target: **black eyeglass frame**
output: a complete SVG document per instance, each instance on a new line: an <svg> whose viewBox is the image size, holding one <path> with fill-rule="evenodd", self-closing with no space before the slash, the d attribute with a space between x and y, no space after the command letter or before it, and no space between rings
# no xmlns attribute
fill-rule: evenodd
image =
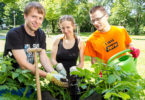
<svg viewBox="0 0 145 100"><path fill-rule="evenodd" d="M106 15L105 13L102 17L96 18L93 20L91 20L92 25L93 24L97 21L100 22L98 21L102 21L100 20Z"/></svg>

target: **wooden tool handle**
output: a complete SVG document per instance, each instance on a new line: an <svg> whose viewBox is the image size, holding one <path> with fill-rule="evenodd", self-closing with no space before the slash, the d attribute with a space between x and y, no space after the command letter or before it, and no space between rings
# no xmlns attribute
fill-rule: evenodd
<svg viewBox="0 0 145 100"><path fill-rule="evenodd" d="M36 48L38 49L31 49L33 53L34 51L34 57L35 69L36 73L35 71L36 80L37 94L37 100L41 100L42 99L41 94L40 82L39 77L39 71L37 59L37 50L41 51L39 50L41 49Z"/></svg>
<svg viewBox="0 0 145 100"><path fill-rule="evenodd" d="M42 48L28 48L27 51L30 52L41 52L42 50Z"/></svg>

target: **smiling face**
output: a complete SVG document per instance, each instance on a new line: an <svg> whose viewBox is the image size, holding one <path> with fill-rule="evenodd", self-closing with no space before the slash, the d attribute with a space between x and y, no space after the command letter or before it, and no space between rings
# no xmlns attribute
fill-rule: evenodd
<svg viewBox="0 0 145 100"><path fill-rule="evenodd" d="M96 28L97 30L103 32L106 27L108 24L108 14L104 13L99 10L94 11L96 12L90 14L90 18L92 22L92 23Z"/></svg>
<svg viewBox="0 0 145 100"><path fill-rule="evenodd" d="M25 25L29 31L36 31L42 24L44 17L44 15L40 13L38 13L38 10L34 8L33 7L27 15L25 14L24 13Z"/></svg>
<svg viewBox="0 0 145 100"><path fill-rule="evenodd" d="M71 21L64 20L66 21L61 22L60 27L63 34L68 35L73 35L74 33L75 26L73 25Z"/></svg>

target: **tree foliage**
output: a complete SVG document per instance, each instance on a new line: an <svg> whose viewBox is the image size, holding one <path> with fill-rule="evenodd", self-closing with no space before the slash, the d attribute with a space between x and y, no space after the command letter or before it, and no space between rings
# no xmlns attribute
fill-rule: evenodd
<svg viewBox="0 0 145 100"><path fill-rule="evenodd" d="M114 2L112 7L111 12L110 20L111 24L120 25L126 27L129 33L131 34L135 34L137 35L145 33L145 31L143 29L145 25L143 22L145 21L145 16L144 18L145 14L143 8L144 10L144 8L142 4L143 4L143 0L138 1L140 0L115 0L115 2Z"/></svg>
<svg viewBox="0 0 145 100"><path fill-rule="evenodd" d="M47 29L50 32L54 33L58 31L58 20L60 17L60 16L68 14L69 15L73 15L74 19L75 17L76 24L80 27L80 31L83 32L88 32L96 30L90 22L89 10L95 5L103 5L106 9L108 12L110 16L109 22L114 25L119 25L123 26L127 29L130 34L137 34L137 35L141 34L145 34L145 10L145 5L144 0L11 0L0 0L1 9L0 10L1 13L0 18L0 24L2 24L2 18L6 19L5 23L10 24L8 25L13 25L13 15L12 11L16 11L16 24L23 24L24 20L23 19L23 12L25 5L29 2L34 1L38 1L42 3L46 10L46 17L44 21L43 27Z"/></svg>

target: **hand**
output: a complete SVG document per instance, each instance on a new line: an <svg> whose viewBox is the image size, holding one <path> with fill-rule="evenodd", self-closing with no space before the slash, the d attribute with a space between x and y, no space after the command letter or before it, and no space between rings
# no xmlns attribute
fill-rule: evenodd
<svg viewBox="0 0 145 100"><path fill-rule="evenodd" d="M76 66L72 66L71 68L70 66L70 72L77 71L77 67Z"/></svg>
<svg viewBox="0 0 145 100"><path fill-rule="evenodd" d="M59 73L66 77L67 76L66 71L63 65L61 64L63 63L59 63L56 65L56 69L58 72Z"/></svg>
<svg viewBox="0 0 145 100"><path fill-rule="evenodd" d="M134 58L137 58L139 56L140 52L140 50L133 47L129 48L133 51L131 53Z"/></svg>
<svg viewBox="0 0 145 100"><path fill-rule="evenodd" d="M54 71L51 72L51 74L58 74L58 72L54 70Z"/></svg>
<svg viewBox="0 0 145 100"><path fill-rule="evenodd" d="M46 79L50 81L59 86L64 87L68 87L68 80L66 79L67 78L62 75L58 73L48 73L46 77Z"/></svg>

